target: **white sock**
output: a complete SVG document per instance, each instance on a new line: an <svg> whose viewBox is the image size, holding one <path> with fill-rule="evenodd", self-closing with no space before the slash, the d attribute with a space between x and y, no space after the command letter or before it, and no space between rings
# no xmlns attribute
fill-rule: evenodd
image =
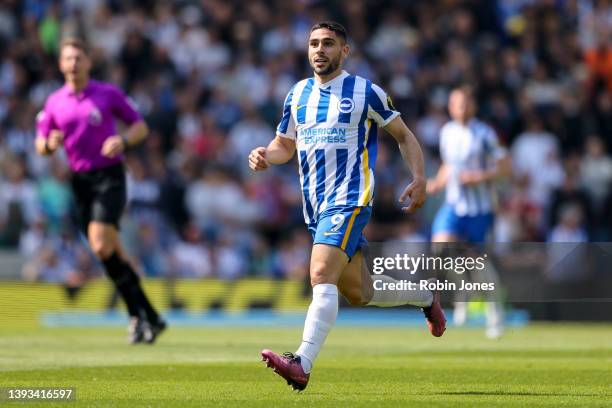
<svg viewBox="0 0 612 408"><path fill-rule="evenodd" d="M454 326L461 326L465 324L467 320L467 309L468 303L464 301L454 301L453 322Z"/></svg>
<svg viewBox="0 0 612 408"><path fill-rule="evenodd" d="M431 305L433 301L433 294L430 290L424 289L419 289L418 286L413 290L378 290L374 289L372 298L368 304L368 306L391 307L409 304L418 307L427 307ZM390 277L385 275L372 276L373 281L379 280L385 283L395 283L397 281Z"/></svg>
<svg viewBox="0 0 612 408"><path fill-rule="evenodd" d="M335 322L338 311L338 290L336 285L332 284L318 284L313 287L313 298L308 310L305 322L302 342L296 354L300 356L303 368L305 373L311 372L312 365L318 354L328 334Z"/></svg>
<svg viewBox="0 0 612 408"><path fill-rule="evenodd" d="M500 328L503 326L504 316L504 312L502 304L497 302L487 302L485 310L486 316L486 323L487 327Z"/></svg>

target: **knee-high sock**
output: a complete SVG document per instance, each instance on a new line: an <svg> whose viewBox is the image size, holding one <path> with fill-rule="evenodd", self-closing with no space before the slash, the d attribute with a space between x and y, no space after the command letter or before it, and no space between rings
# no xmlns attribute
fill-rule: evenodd
<svg viewBox="0 0 612 408"><path fill-rule="evenodd" d="M138 276L128 262L120 258L115 251L111 256L102 261L107 273L114 283L125 302L128 312L131 317L143 317L140 312L144 312L144 316L150 323L157 323L159 320L159 316L149 301L141 287L140 280Z"/></svg>
<svg viewBox="0 0 612 408"><path fill-rule="evenodd" d="M502 287L499 274L494 263L490 258L485 263L485 267L482 271L483 273L478 277L480 282L487 282L494 283L495 287L495 291L486 292L486 300L487 302L485 311L486 315L487 328L499 328L503 327L504 321L504 312L502 292Z"/></svg>
<svg viewBox="0 0 612 408"><path fill-rule="evenodd" d="M123 266L125 274L133 277L133 283L131 289L132 294L138 303L140 307L145 314L146 318L149 322L154 324L158 323L160 319L158 314L149 301L141 286L139 277L128 262L123 261L124 266Z"/></svg>
<svg viewBox="0 0 612 408"><path fill-rule="evenodd" d="M300 356L302 361L302 366L305 372L309 373L316 358L328 334L336 320L338 309L338 290L336 285L330 284L318 284L313 287L313 298L308 310L305 322L302 342L296 354Z"/></svg>
<svg viewBox="0 0 612 408"><path fill-rule="evenodd" d="M417 284L417 288L413 290L374 290L372 298L367 306L390 307L404 305L408 304L420 307L427 307L431 305L433 300L433 294L430 290L424 289L419 289ZM396 283L397 281L390 277L385 275L378 275L376 276L372 276L373 281L381 281L384 283Z"/></svg>
<svg viewBox="0 0 612 408"><path fill-rule="evenodd" d="M124 273L124 261L114 252L111 256L106 259L102 260L102 263L108 276L113 282L115 286L125 303L130 317L140 317L140 308L138 300L132 293L133 277Z"/></svg>

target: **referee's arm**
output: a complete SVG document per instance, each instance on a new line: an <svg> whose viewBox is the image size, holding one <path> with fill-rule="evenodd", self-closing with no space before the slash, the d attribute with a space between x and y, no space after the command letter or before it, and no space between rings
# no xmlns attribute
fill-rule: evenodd
<svg viewBox="0 0 612 408"><path fill-rule="evenodd" d="M44 156L52 154L58 148L63 144L63 139L64 135L61 131L54 129L50 131L49 136L45 137L42 132L38 132L35 141L35 148L38 154Z"/></svg>
<svg viewBox="0 0 612 408"><path fill-rule="evenodd" d="M149 132L149 128L144 120L139 120L128 126L123 135L114 135L108 138L103 144L101 153L105 156L112 158L124 152L128 148L134 145L138 144L143 141Z"/></svg>
<svg viewBox="0 0 612 408"><path fill-rule="evenodd" d="M134 123L128 127L123 137L126 147L132 146L140 143L145 139L149 132L149 127L143 119Z"/></svg>

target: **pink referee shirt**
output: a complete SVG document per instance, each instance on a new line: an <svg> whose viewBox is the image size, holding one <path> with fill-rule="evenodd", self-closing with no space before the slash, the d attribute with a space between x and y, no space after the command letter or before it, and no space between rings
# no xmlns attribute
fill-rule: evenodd
<svg viewBox="0 0 612 408"><path fill-rule="evenodd" d="M68 159L70 167L73 172L84 172L108 167L121 162L123 157L108 158L101 155L102 146L105 140L116 133L115 118L120 119L128 126L141 120L141 116L122 91L114 85L89 79L87 86L76 94L66 85L56 91L49 96L43 109L37 117L37 130L46 139L54 128L64 133L64 146Z"/></svg>

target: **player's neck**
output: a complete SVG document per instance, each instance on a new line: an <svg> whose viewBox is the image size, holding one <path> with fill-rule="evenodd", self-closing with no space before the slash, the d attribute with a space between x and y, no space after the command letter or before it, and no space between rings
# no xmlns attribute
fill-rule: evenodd
<svg viewBox="0 0 612 408"><path fill-rule="evenodd" d="M461 119L456 119L457 122L464 126L467 126L469 123L474 117L475 116L471 116Z"/></svg>
<svg viewBox="0 0 612 408"><path fill-rule="evenodd" d="M88 76L82 79L67 81L67 84L71 91L76 93L80 92L84 89L85 89L88 84L89 80Z"/></svg>
<svg viewBox="0 0 612 408"><path fill-rule="evenodd" d="M342 74L343 70L340 68L335 71L327 75L320 75L316 73L314 73L315 81L320 85L324 84L328 82L329 82L337 77Z"/></svg>

